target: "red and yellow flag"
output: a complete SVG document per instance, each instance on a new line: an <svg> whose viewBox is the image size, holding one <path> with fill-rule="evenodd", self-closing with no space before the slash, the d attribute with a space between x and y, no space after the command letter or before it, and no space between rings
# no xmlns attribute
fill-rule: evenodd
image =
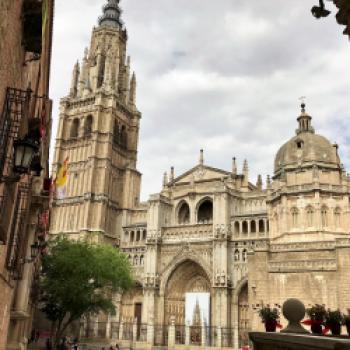
<svg viewBox="0 0 350 350"><path fill-rule="evenodd" d="M56 192L56 196L58 199L62 199L66 197L66 186L68 178L68 156L64 161L58 172L56 176L55 183Z"/></svg>

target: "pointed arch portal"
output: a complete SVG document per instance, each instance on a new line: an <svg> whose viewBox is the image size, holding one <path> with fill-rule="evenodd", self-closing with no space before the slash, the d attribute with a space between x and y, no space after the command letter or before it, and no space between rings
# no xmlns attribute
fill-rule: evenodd
<svg viewBox="0 0 350 350"><path fill-rule="evenodd" d="M197 293L200 300L206 293L208 295L209 305L203 305L203 301L201 307L208 310L208 319L202 321L209 326L211 317L210 298L211 290L210 281L204 269L197 263L192 260L185 260L174 269L167 280L164 297L164 324L170 324L170 317L175 317L175 324L180 325L186 325L186 294L187 296L187 305L193 304L195 307L196 297ZM187 314L192 312L194 310L187 310ZM193 298L194 302L189 301L189 298Z"/></svg>

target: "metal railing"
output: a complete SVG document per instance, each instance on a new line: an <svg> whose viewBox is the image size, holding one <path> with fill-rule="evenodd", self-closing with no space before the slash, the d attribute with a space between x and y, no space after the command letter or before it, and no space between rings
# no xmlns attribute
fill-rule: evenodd
<svg viewBox="0 0 350 350"><path fill-rule="evenodd" d="M152 325L152 327L145 323L136 324L131 322L127 323L111 322L90 322L80 324L82 328L81 337L92 340L106 339L110 339L144 343L150 341L148 331L152 328L153 346L168 346L170 342L175 345L181 345L200 346L230 348L234 347L236 344L240 347L249 343L248 335L249 329L242 324L237 333L233 328L227 327L205 326L165 325ZM173 326L175 333L170 333ZM169 339L169 334L173 335Z"/></svg>

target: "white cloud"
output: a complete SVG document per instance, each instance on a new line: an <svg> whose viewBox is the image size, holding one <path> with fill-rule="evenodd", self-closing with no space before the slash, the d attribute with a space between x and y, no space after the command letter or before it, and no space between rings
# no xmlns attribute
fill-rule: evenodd
<svg viewBox="0 0 350 350"><path fill-rule="evenodd" d="M138 80L138 107L143 114L139 148L139 168L143 175L142 195L145 200L149 193L160 191L163 172L174 164L177 174L197 164L200 147L204 148L206 162L212 166L230 169L232 156L237 156L241 165L244 158L248 158L253 182L259 172L265 175L272 172L274 156L280 146L293 135L296 127L296 118L299 112L298 98L306 94L309 113L314 116L314 125L317 131L340 144L340 153L345 164L350 166L350 127L347 122L350 116L348 105L350 86L350 81L347 77L350 48L347 38L342 35L343 28L337 24L334 17L335 9L329 4L333 12L327 19L315 20L309 10L318 1L308 0L283 1L279 0L221 0L217 1L205 0L124 0L120 2L124 11L123 16L129 35L129 50ZM84 48L89 45L91 30L101 12L105 0L56 1L56 6L51 94L55 100L55 115L57 119L58 99L68 92L72 67L77 59L82 57Z"/></svg>

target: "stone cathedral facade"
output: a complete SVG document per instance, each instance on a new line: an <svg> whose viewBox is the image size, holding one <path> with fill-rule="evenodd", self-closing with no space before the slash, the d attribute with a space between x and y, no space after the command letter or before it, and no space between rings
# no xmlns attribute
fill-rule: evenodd
<svg viewBox="0 0 350 350"><path fill-rule="evenodd" d="M126 53L127 33L120 19L119 0L108 0L98 26L93 29L90 48L85 51L83 61L75 66L69 95L61 100L58 132L53 166L54 172L68 156L69 162L67 193L66 198L54 200L51 218L51 234L67 233L74 239L91 236L98 241L114 244L127 254L134 269L136 285L132 291L114 298L118 314L104 318L105 322L132 323L136 321L137 325L168 325L171 321L178 325L185 324L185 294L192 292L210 293L210 326L230 330L231 345L237 348L241 337L250 329L262 327L252 308L255 304L280 304L289 297L299 297L305 304L324 303L330 307L350 308L350 261L349 204L350 182L338 156L338 147L315 132L303 104L296 134L277 153L273 178L268 178L264 187L260 176L254 185L249 180L248 164L245 160L240 172L234 158L230 172L205 165L203 151L201 151L198 163L185 173L176 177L173 167L168 177L165 173L161 192L150 196L146 204L139 201L141 176L136 166L137 162L138 138L141 115L136 106L136 76L131 72L130 59ZM152 343L152 337L148 333L147 340Z"/></svg>

